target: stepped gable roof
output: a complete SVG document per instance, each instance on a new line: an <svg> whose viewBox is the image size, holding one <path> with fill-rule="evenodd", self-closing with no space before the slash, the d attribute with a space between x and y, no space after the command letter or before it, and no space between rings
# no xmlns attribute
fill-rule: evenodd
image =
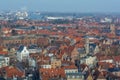
<svg viewBox="0 0 120 80"><path fill-rule="evenodd" d="M26 46L22 45L18 48L18 52L21 52L24 48Z"/></svg>

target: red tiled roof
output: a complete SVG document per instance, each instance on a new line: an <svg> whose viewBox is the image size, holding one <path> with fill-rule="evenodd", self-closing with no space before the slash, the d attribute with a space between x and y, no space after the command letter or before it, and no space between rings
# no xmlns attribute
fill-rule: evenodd
<svg viewBox="0 0 120 80"><path fill-rule="evenodd" d="M115 61L119 61L120 63L120 55L118 56L113 56L113 60Z"/></svg>
<svg viewBox="0 0 120 80"><path fill-rule="evenodd" d="M6 51L0 51L1 56L2 55L5 55L9 53Z"/></svg>
<svg viewBox="0 0 120 80"><path fill-rule="evenodd" d="M24 73L19 70L15 67L6 67L5 69L7 77L9 78L13 78L13 76L23 77L24 75Z"/></svg>
<svg viewBox="0 0 120 80"><path fill-rule="evenodd" d="M62 68L69 69L76 69L78 68L74 65L69 65L71 66L65 66Z"/></svg>
<svg viewBox="0 0 120 80"><path fill-rule="evenodd" d="M58 76L65 77L65 73L64 69L60 68L61 69L46 69L42 68L39 70L41 74L43 80L47 80L53 77Z"/></svg>
<svg viewBox="0 0 120 80"><path fill-rule="evenodd" d="M115 67L115 65L111 63L105 62L98 62L98 65L102 67L103 68L111 68Z"/></svg>

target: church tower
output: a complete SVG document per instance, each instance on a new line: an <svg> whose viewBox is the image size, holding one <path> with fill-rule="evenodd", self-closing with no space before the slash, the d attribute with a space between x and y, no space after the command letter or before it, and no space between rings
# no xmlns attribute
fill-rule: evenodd
<svg viewBox="0 0 120 80"><path fill-rule="evenodd" d="M86 52L87 55L89 52L89 38L86 38L85 48Z"/></svg>
<svg viewBox="0 0 120 80"><path fill-rule="evenodd" d="M110 25L111 34L115 35L115 25L113 24Z"/></svg>

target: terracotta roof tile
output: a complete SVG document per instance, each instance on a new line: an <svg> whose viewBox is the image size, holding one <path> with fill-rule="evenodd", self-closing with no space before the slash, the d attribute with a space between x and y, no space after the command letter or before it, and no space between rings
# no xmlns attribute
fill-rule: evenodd
<svg viewBox="0 0 120 80"><path fill-rule="evenodd" d="M41 74L43 80L47 80L56 76L60 76L64 78L65 78L65 73L64 69L60 68L61 69L46 69L42 68L39 70Z"/></svg>
<svg viewBox="0 0 120 80"><path fill-rule="evenodd" d="M11 66L13 67L9 66L11 67L5 67L6 74L8 78L12 78L14 76L23 77L24 75L24 73L20 71L20 70L15 67Z"/></svg>

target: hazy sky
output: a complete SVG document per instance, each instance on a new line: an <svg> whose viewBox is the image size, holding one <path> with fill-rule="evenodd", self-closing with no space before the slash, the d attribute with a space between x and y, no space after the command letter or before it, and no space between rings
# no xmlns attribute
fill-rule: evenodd
<svg viewBox="0 0 120 80"><path fill-rule="evenodd" d="M56 12L120 12L120 0L0 0L0 10L17 10L26 9L30 11L37 11L35 10L41 11Z"/></svg>

